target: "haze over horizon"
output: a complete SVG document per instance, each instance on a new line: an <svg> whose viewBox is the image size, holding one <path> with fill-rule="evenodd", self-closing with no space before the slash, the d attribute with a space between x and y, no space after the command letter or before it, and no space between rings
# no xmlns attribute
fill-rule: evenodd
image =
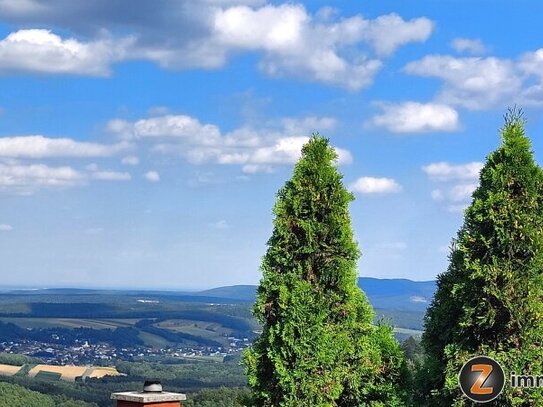
<svg viewBox="0 0 543 407"><path fill-rule="evenodd" d="M485 156L499 145L498 130L507 107L517 104L524 109L536 159L543 153L543 43L525 32L537 32L543 4L532 2L527 8L509 0L464 2L461 11L454 0L424 0L353 2L236 0L160 1L134 4L123 1L85 1L0 0L0 246L2 250L2 286L201 289L236 284L258 284L259 264L271 232L275 194L289 177L303 143L313 131L329 137L337 150L344 181L357 197L350 207L353 226L362 251L359 276L430 281L447 267L447 247L459 228Z"/></svg>

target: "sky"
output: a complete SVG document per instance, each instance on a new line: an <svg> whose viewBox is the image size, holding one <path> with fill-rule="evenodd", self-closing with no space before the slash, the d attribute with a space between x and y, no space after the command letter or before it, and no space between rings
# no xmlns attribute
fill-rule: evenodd
<svg viewBox="0 0 543 407"><path fill-rule="evenodd" d="M499 131L507 108L516 104L523 108L536 159L543 157L543 36L540 27L543 3L533 0L401 0L361 1L171 0L135 1L125 0L0 0L0 285L15 287L80 287L197 289L236 284L257 284L260 278L259 265L272 229L272 209L277 191L290 177L301 148L314 131L328 137L339 154L338 166L356 199L350 206L354 232L362 252L358 267L359 276L429 280L447 269L448 246L462 223L463 209L469 204L484 158L500 144Z"/></svg>

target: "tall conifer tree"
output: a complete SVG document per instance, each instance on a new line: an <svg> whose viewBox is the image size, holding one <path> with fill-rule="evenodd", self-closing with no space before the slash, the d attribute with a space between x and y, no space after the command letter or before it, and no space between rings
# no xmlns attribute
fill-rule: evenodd
<svg viewBox="0 0 543 407"><path fill-rule="evenodd" d="M335 165L337 156L327 139L314 135L303 148L301 158L295 167L293 176L279 192L274 209L274 228L261 267L263 274L258 290L254 313L263 326L263 332L245 356L250 386L253 390L255 406L293 407L372 406L401 406L399 383L402 379L404 362L401 351L388 325L373 325L374 313L362 291L358 288L356 267L359 251L353 236L348 207L354 196L342 185L342 177Z"/></svg>
<svg viewBox="0 0 543 407"><path fill-rule="evenodd" d="M475 355L487 355L500 362L508 378L508 372L541 374L543 365L543 170L535 163L529 140L525 134L522 113L514 109L505 116L505 123L501 131L502 145L490 154L480 174L480 184L473 194L473 201L466 211L464 223L453 242L448 270L439 276L437 292L426 316L423 343L428 356L420 382L428 386L420 391L421 398L430 406L471 405L460 393L457 382L457 375L463 363ZM512 389L506 386L502 395L493 404L501 406L530 406L543 405L542 391Z"/></svg>

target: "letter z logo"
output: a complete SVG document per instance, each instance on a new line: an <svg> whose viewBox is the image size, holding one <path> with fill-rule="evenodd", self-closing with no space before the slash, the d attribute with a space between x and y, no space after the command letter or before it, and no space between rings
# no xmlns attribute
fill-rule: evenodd
<svg viewBox="0 0 543 407"><path fill-rule="evenodd" d="M505 384L505 375L503 370L499 364L493 359L483 356L478 356L467 361L460 371L458 378L460 387L465 396L476 403L487 403L497 398L501 393Z"/></svg>
<svg viewBox="0 0 543 407"><path fill-rule="evenodd" d="M487 395L493 393L493 387L482 387L487 379L491 374L493 370L493 366L485 364L476 364L471 366L471 372L481 372L478 377L473 384L470 389L470 393L477 395Z"/></svg>

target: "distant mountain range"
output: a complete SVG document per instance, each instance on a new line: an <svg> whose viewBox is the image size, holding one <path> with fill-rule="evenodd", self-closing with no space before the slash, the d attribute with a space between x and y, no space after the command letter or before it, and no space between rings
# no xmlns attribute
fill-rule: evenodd
<svg viewBox="0 0 543 407"><path fill-rule="evenodd" d="M436 288L436 281L427 281L419 282L406 279L382 279L362 277L358 281L358 285L366 294L373 307L379 309L406 311L425 311L430 303ZM256 286L252 285L235 285L231 286L220 287L191 294L191 295L240 301L254 302L256 293Z"/></svg>
<svg viewBox="0 0 543 407"><path fill-rule="evenodd" d="M43 311L44 303L49 303L53 300L61 306L65 303L81 303L92 297L94 302L99 297L107 306L113 297L117 301L124 298L131 298L139 302L148 302L154 304L179 301L190 303L213 304L244 304L251 305L255 300L257 285L234 285L215 288L197 292L152 290L130 289L126 290L110 289L88 289L66 288L4 290L1 295L12 300L20 296L26 302L41 304L39 309ZM376 320L383 319L390 321L397 327L403 328L403 332L396 332L400 335L406 335L419 334L423 327L423 320L425 312L433 297L436 287L435 281L426 281L420 282L403 279L381 279L364 277L358 279L358 285L365 293L376 312ZM54 306L58 304L47 304Z"/></svg>
<svg viewBox="0 0 543 407"><path fill-rule="evenodd" d="M21 294L28 295L55 294L63 296L72 295L115 295L168 297L190 302L223 303L251 303L255 301L257 285L234 285L215 288L197 292L179 292L155 290L120 290L64 288L5 290L4 294L13 295ZM419 282L406 279L384 279L361 277L358 281L359 287L364 291L374 308L383 310L424 313L431 301L436 288L436 281L427 281Z"/></svg>

